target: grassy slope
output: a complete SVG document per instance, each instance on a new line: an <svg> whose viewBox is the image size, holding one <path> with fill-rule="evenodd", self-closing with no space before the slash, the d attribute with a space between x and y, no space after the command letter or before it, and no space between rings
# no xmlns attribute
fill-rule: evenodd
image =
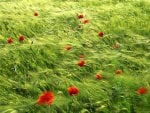
<svg viewBox="0 0 150 113"><path fill-rule="evenodd" d="M135 92L139 87L144 86L150 89L150 37L150 24L149 20L150 16L150 4L149 0L142 1L122 0L58 0L0 0L0 93L0 112L3 113L77 113L101 113L102 110L105 113L149 113L150 109L150 91L148 94L141 96L137 95ZM44 106L37 106L35 103L40 93L45 90L50 90L55 93L56 99L52 106L48 107ZM83 26L83 29L77 30L79 22L76 17L76 13L82 13L86 15L86 18L90 20L89 24ZM76 85L80 90L80 94L75 97L70 97L66 90L69 85ZM84 54L87 63L85 67L81 68L76 65L80 54ZM18 36L21 34L25 35L26 39L24 43L18 43ZM95 73L102 73L104 79L99 81L95 80ZM99 39L97 35L98 31L104 31L105 35L103 39ZM116 76L114 72L117 69L122 69L124 73L120 76ZM71 51L65 51L64 46L70 43L73 47ZM7 44L7 38L12 36L14 40L13 44ZM119 43L121 47L118 49L111 48L115 43ZM38 17L33 16L34 11L40 12Z"/></svg>

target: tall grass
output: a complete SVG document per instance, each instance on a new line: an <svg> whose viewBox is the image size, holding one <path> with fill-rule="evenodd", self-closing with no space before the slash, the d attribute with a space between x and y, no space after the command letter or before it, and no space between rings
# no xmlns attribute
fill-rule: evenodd
<svg viewBox="0 0 150 113"><path fill-rule="evenodd" d="M39 0L1 0L0 3L0 113L150 113L150 92L144 95L138 95L135 91L140 87L146 87L150 90L150 21L150 2L147 0ZM40 106L36 104L39 94L47 89L54 92L56 98L53 104L49 106ZM75 85L80 89L80 93L75 96L70 96L67 91L67 88L71 85ZM78 27L81 23L79 19L77 19L77 14L84 14L89 23L82 25L80 30ZM76 64L80 59L79 55L83 55L86 62L86 67L80 67ZM103 80L96 80L95 75L100 72L103 76ZM18 41L19 35L25 35L25 40L23 43ZM114 72L118 69L123 70L123 74L117 76ZM8 36L13 38L13 43L8 45L7 41ZM98 34L99 30L100 31L104 32L104 37L99 39ZM71 45L72 49L68 51L64 50L67 44ZM40 14L36 17L33 15L36 10ZM119 44L119 48L113 48L115 43Z"/></svg>

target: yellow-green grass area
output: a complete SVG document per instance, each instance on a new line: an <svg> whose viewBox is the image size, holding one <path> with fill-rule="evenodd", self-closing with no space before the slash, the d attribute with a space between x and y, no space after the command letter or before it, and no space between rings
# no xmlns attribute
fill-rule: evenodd
<svg viewBox="0 0 150 113"><path fill-rule="evenodd" d="M0 113L150 113L150 20L150 0L0 0ZM37 100L40 94L47 90L53 92L55 96L54 102L49 106L37 104ZM67 88L72 85L73 85L79 88L79 94L72 96L67 92ZM78 66L77 63L80 59L80 55L84 55L84 59L87 64L83 67ZM148 92L142 95L137 94L137 90L141 87L147 88ZM18 39L20 35L25 35L25 39L22 43ZM96 74L102 74L102 80L97 80L95 77ZM83 14L85 18L83 19L77 19L77 14ZM11 36L14 42L10 44L6 40ZM66 45L71 45L72 49L68 51L65 49ZM122 74L118 75L114 72L119 69L122 70ZM89 19L88 24L81 24L84 19ZM99 38L98 34L100 32L104 32L104 36ZM113 48L114 44L119 44L119 48ZM38 12L39 16L34 16L34 12Z"/></svg>

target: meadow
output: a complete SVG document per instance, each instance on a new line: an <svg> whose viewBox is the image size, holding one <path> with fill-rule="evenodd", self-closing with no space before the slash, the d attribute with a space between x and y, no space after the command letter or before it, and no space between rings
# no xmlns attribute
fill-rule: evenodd
<svg viewBox="0 0 150 113"><path fill-rule="evenodd" d="M150 0L0 0L0 113L150 113L150 20Z"/></svg>

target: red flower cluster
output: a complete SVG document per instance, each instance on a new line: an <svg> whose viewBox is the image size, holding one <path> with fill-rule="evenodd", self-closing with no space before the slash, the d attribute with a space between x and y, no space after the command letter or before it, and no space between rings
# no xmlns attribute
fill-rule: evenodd
<svg viewBox="0 0 150 113"><path fill-rule="evenodd" d="M19 41L22 42L25 40L25 36L21 35L20 37L19 35ZM11 37L7 39L7 43L11 44L12 42L13 44L13 39Z"/></svg>
<svg viewBox="0 0 150 113"><path fill-rule="evenodd" d="M77 62L78 66L82 67L85 66L85 60L81 60L83 59L80 60Z"/></svg>
<svg viewBox="0 0 150 113"><path fill-rule="evenodd" d="M74 86L71 86L67 88L68 93L72 96L73 95L75 95L79 93L79 89L78 88Z"/></svg>
<svg viewBox="0 0 150 113"><path fill-rule="evenodd" d="M115 74L122 74L122 70L119 69L115 71Z"/></svg>
<svg viewBox="0 0 150 113"><path fill-rule="evenodd" d="M139 88L136 92L137 92L137 93L142 95L147 93L148 91L148 89L144 87Z"/></svg>
<svg viewBox="0 0 150 113"><path fill-rule="evenodd" d="M22 34L19 38L19 41L22 42L26 39L25 38Z"/></svg>
<svg viewBox="0 0 150 113"><path fill-rule="evenodd" d="M13 41L13 39L12 38L8 38L7 41L10 45Z"/></svg>
<svg viewBox="0 0 150 113"><path fill-rule="evenodd" d="M67 50L71 50L72 48L72 46L70 45L68 45L64 48Z"/></svg>
<svg viewBox="0 0 150 113"><path fill-rule="evenodd" d="M81 20L82 24L86 24L90 22L89 21L88 19L84 19L85 20ZM84 18L84 15L83 14L79 14L77 17L79 18L77 19L83 19Z"/></svg>
<svg viewBox="0 0 150 113"><path fill-rule="evenodd" d="M53 102L55 97L53 93L49 91L46 91L44 92L38 97L37 104L42 105L49 105L53 103L51 102Z"/></svg>
<svg viewBox="0 0 150 113"><path fill-rule="evenodd" d="M34 16L38 16L39 15L38 12L34 12Z"/></svg>
<svg viewBox="0 0 150 113"><path fill-rule="evenodd" d="M81 14L79 16L78 14L78 19L81 19L85 17L83 16L85 15Z"/></svg>
<svg viewBox="0 0 150 113"><path fill-rule="evenodd" d="M90 20L86 19L85 20L84 19L82 23L85 24L89 23L89 21Z"/></svg>
<svg viewBox="0 0 150 113"><path fill-rule="evenodd" d="M97 74L96 77L96 79L100 80L104 77L100 74Z"/></svg>
<svg viewBox="0 0 150 113"><path fill-rule="evenodd" d="M104 36L104 32L99 32L98 35L99 37L103 37Z"/></svg>

